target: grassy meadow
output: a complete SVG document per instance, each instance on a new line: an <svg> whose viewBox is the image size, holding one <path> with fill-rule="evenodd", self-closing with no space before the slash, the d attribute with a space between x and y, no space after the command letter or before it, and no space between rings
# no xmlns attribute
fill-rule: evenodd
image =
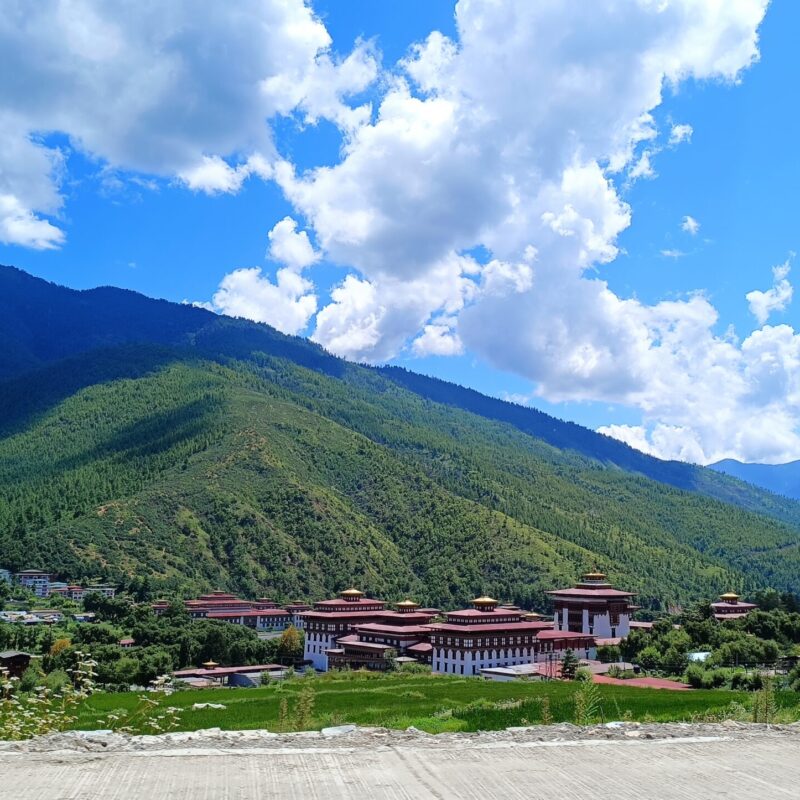
<svg viewBox="0 0 800 800"><path fill-rule="evenodd" d="M422 675L383 675L357 672L302 678L258 688L191 690L176 692L168 696L154 695L159 705L145 709L136 694L95 694L82 705L75 728L86 730L108 727L108 714L116 714L128 728L138 733L155 732L149 722L169 706L179 708L177 730L189 731L212 727L229 730L256 729L283 731L320 728L344 723L395 728L413 726L429 732L495 730L517 725L575 721L575 694L580 684L561 682L489 682L474 678ZM697 721L736 718L747 719L755 694L722 690L674 691L599 685L595 687L599 704L592 722L627 719L638 721ZM777 721L800 720L800 693L788 692L775 694ZM223 703L227 708L192 710L193 703ZM309 709L308 697L314 695Z"/></svg>

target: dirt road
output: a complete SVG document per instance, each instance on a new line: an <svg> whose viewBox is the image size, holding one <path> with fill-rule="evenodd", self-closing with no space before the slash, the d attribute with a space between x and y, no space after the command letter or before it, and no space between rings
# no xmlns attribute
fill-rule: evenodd
<svg viewBox="0 0 800 800"><path fill-rule="evenodd" d="M203 732L152 737L125 738L113 735L62 735L20 746L0 744L0 799L5 800L153 800L186 798L193 800L241 800L245 798L318 798L328 800L447 798L521 800L565 798L632 800L742 797L760 800L800 798L800 726L768 729L737 726L667 726L577 729L565 725L488 734L428 736L422 733L340 729L324 734L276 735L263 732Z"/></svg>

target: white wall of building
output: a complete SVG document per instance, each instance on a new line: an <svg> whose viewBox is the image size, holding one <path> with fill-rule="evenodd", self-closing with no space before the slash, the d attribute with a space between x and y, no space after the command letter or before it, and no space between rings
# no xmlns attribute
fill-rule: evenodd
<svg viewBox="0 0 800 800"><path fill-rule="evenodd" d="M322 671L328 671L328 659L325 651L336 646L336 638L342 634L318 632L307 632L305 636L304 651L304 659L311 661L315 669Z"/></svg>

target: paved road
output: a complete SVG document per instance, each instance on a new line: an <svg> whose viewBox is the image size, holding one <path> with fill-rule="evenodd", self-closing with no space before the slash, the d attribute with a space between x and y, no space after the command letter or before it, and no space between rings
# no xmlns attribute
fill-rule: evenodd
<svg viewBox="0 0 800 800"><path fill-rule="evenodd" d="M60 751L32 753L0 753L0 799L5 800L163 800L241 800L251 798L358 800L439 798L525 800L564 798L631 800L675 800L736 797L761 800L800 798L800 735L698 736L674 739L552 742L504 741L476 738L426 746L424 741L355 747L343 739L313 746L210 748L101 752Z"/></svg>

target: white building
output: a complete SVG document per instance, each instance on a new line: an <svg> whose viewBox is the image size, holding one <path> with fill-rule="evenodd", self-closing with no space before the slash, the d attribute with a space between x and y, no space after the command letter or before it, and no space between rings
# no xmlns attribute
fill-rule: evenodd
<svg viewBox="0 0 800 800"><path fill-rule="evenodd" d="M38 570L25 570L16 574L15 577L20 585L31 590L37 597L48 597L50 592L50 574L46 572Z"/></svg>
<svg viewBox="0 0 800 800"><path fill-rule="evenodd" d="M551 623L536 619L527 619L524 611L512 606L499 606L496 600L485 596L474 599L472 608L446 613L446 622L429 625L432 650L432 672L476 676L486 669L560 660L569 649L580 658L594 657L594 637L580 633L553 631Z"/></svg>
<svg viewBox="0 0 800 800"><path fill-rule="evenodd" d="M630 616L635 607L631 605L633 593L616 589L607 581L605 574L598 572L590 572L583 575L581 580L574 587L547 592L553 597L555 610L553 628L558 631L578 632L591 635L599 639L614 639L626 637L630 631Z"/></svg>

